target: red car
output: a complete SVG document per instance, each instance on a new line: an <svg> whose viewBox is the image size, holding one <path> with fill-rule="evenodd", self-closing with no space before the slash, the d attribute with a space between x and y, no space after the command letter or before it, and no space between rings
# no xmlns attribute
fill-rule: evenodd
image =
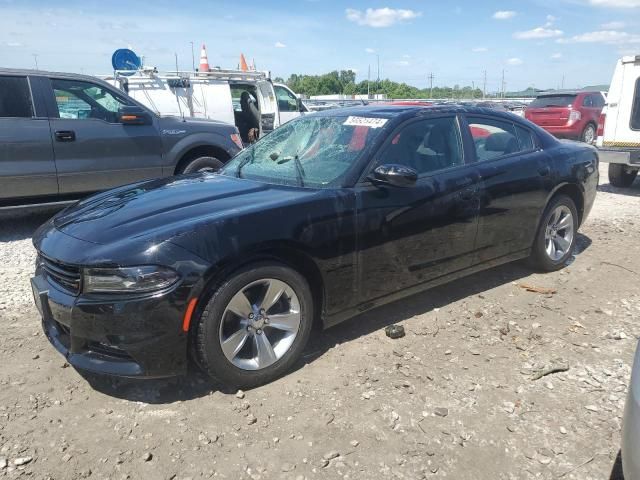
<svg viewBox="0 0 640 480"><path fill-rule="evenodd" d="M594 91L592 92L568 92L545 94L540 95L525 109L525 118L538 125L557 137L580 140L587 143L593 143L596 138L596 134L599 117L605 102L605 96L600 92Z"/></svg>

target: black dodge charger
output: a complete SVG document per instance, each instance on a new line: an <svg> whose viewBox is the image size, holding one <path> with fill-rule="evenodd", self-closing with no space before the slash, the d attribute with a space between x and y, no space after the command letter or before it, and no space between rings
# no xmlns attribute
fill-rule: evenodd
<svg viewBox="0 0 640 480"><path fill-rule="evenodd" d="M39 254L32 286L46 335L72 366L86 370L128 377L161 377L185 373L190 356L214 378L230 385L248 387L268 382L289 370L301 354L315 324L327 327L377 306L492 266L526 258L542 271L561 269L572 255L578 229L593 205L598 181L598 156L594 149L583 144L561 142L534 125L512 114L479 108L446 107L374 106L336 110L306 116L288 123L240 153L220 171L137 183L92 196L59 213L37 231L33 242Z"/></svg>

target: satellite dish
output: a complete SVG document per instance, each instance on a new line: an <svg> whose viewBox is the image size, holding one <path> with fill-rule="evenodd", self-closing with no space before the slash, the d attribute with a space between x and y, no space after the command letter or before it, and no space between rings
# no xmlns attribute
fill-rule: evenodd
<svg viewBox="0 0 640 480"><path fill-rule="evenodd" d="M128 76L132 75L141 68L141 59L131 49L117 49L112 56L112 65L114 70L120 71L122 75Z"/></svg>

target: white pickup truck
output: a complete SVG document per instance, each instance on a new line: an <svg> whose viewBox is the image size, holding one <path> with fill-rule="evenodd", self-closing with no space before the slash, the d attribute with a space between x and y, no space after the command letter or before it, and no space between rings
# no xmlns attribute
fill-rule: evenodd
<svg viewBox="0 0 640 480"><path fill-rule="evenodd" d="M618 187L630 187L636 178L640 167L640 55L624 57L618 60L611 83L607 99L608 103L604 108L600 117L597 134L597 146L600 152L600 160L609 163L609 180L612 185Z"/></svg>

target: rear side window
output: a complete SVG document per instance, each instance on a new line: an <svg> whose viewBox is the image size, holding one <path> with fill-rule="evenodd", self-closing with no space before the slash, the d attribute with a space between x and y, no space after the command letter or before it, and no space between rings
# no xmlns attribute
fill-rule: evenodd
<svg viewBox="0 0 640 480"><path fill-rule="evenodd" d="M521 151L531 151L536 149L536 143L533 134L527 129L518 125L515 125L516 134L519 144Z"/></svg>
<svg viewBox="0 0 640 480"><path fill-rule="evenodd" d="M495 119L480 117L468 117L467 119L474 142L476 153L477 161L486 161L532 149L533 140L530 135L528 141L525 135L528 131L509 122ZM525 131L519 134L524 138L520 141L517 131L518 127Z"/></svg>
<svg viewBox="0 0 640 480"><path fill-rule="evenodd" d="M20 77L0 76L0 117L12 117L31 118L33 115L32 101L28 82L26 77Z"/></svg>
<svg viewBox="0 0 640 480"><path fill-rule="evenodd" d="M584 97L582 105L585 107L594 107L594 98L592 95L588 95Z"/></svg>
<svg viewBox="0 0 640 480"><path fill-rule="evenodd" d="M576 99L577 95L548 95L546 96L542 96L537 98L530 103L530 107L534 108L557 107L567 107L573 105Z"/></svg>
<svg viewBox="0 0 640 480"><path fill-rule="evenodd" d="M633 105L631 117L630 124L631 129L636 130L640 130L640 77L636 80Z"/></svg>

